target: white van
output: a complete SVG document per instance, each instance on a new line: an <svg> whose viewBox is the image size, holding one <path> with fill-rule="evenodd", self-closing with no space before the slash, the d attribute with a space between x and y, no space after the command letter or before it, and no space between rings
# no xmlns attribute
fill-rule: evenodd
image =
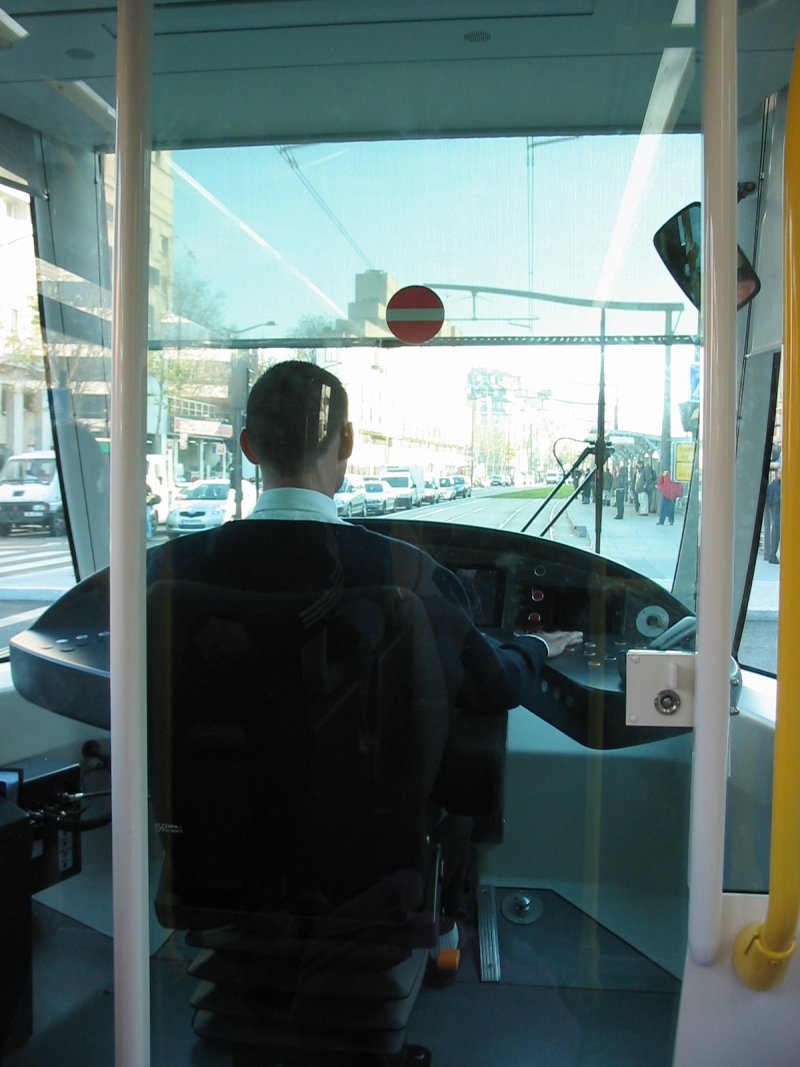
<svg viewBox="0 0 800 1067"><path fill-rule="evenodd" d="M15 527L46 527L53 536L63 534L66 530L61 491L54 451L31 451L14 455L8 458L0 473L0 536L8 536Z"/></svg>

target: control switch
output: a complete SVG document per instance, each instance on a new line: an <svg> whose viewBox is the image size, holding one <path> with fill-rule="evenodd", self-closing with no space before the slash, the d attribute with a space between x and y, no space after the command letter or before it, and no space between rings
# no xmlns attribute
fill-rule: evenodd
<svg viewBox="0 0 800 1067"><path fill-rule="evenodd" d="M650 726L658 728L691 727L693 723L695 653L688 651L665 651L649 650L629 650L626 659L626 726Z"/></svg>

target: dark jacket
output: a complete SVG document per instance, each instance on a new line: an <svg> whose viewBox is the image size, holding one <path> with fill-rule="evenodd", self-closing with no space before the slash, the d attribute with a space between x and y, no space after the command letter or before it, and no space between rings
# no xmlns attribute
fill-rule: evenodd
<svg viewBox="0 0 800 1067"><path fill-rule="evenodd" d="M521 704L534 708L539 674L547 653L544 642L528 639L499 642L484 635L474 625L465 591L457 577L418 548L357 526L307 521L247 520L228 524L214 530L185 536L151 550L148 556L148 583L169 577L251 591L319 594L321 605L335 594L336 588L355 589L367 586L395 585L413 591L420 598L430 621L448 686L459 710L484 714L497 713Z"/></svg>

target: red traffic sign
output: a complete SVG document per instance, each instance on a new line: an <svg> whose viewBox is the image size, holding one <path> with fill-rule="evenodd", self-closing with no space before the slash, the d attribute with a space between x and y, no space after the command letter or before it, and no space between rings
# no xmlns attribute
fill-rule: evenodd
<svg viewBox="0 0 800 1067"><path fill-rule="evenodd" d="M421 344L433 338L440 330L444 320L444 306L439 296L431 289L425 286L413 285L402 288L393 295L387 304L386 315L386 322L389 329L399 340L409 344Z"/></svg>

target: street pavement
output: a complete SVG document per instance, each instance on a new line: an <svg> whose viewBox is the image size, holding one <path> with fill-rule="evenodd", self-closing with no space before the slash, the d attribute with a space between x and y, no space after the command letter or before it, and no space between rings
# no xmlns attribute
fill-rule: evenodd
<svg viewBox="0 0 800 1067"><path fill-rule="evenodd" d="M45 602L55 600L75 584L66 538L41 538L13 537L0 543L0 599L7 601L23 600ZM614 507L604 507L601 535L601 553L670 588L680 541L682 515L676 514L675 526L658 526L656 515L638 516L629 503L622 521L614 520ZM760 554L756 563L747 620L777 620L780 566L767 563ZM594 504L584 504L579 500L572 503L555 527L554 534L557 540L591 552L595 549ZM490 503L488 494L459 502L460 506ZM439 518L447 519L445 509ZM152 544L164 539L159 535Z"/></svg>

